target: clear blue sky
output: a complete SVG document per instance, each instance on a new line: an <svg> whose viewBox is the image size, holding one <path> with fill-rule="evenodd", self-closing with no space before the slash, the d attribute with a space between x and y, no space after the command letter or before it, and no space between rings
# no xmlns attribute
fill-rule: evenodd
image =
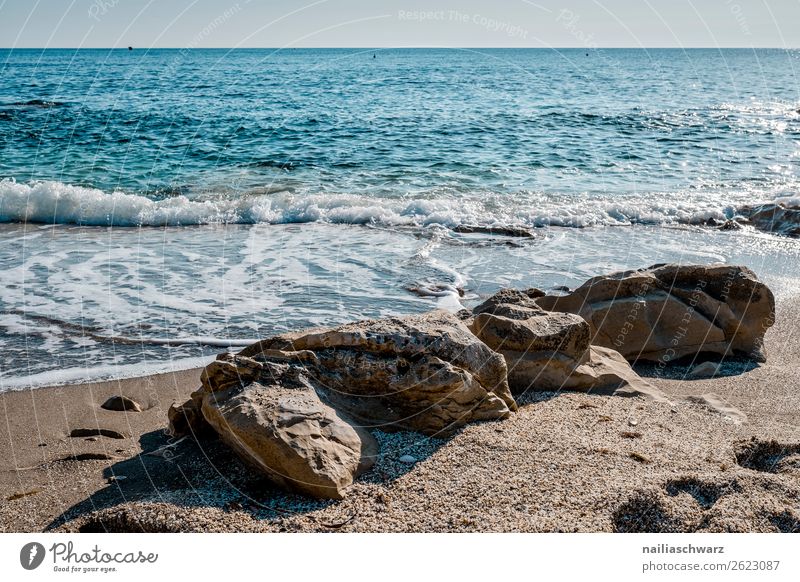
<svg viewBox="0 0 800 582"><path fill-rule="evenodd" d="M138 47L387 47L410 46L503 47L698 47L800 47L800 0L371 0L0 0L0 47L111 47L132 45Z"/></svg>

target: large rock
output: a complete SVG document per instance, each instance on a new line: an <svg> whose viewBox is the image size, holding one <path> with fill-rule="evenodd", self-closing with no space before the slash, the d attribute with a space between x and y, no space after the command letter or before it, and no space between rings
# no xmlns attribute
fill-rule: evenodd
<svg viewBox="0 0 800 582"><path fill-rule="evenodd" d="M355 477L373 464L378 451L377 443L369 432L357 426L354 422L321 401L315 390L303 375L286 364L265 363L258 379L244 386L228 384L220 389L204 391L202 403L202 413L205 420L239 456L281 486L320 498L340 499ZM244 369L250 363L244 358L237 358L244 361Z"/></svg>
<svg viewBox="0 0 800 582"><path fill-rule="evenodd" d="M453 315L442 310L416 316L359 322L331 329L320 329L286 334L256 343L236 355L224 353L201 374L202 387L184 404L170 408L170 433L176 436L215 433L244 459L279 485L318 497L340 498L354 478L373 462L378 447L369 432L357 423L384 430L412 429L431 435L445 435L471 421L504 419L517 407L507 384L505 360L478 339Z"/></svg>
<svg viewBox="0 0 800 582"><path fill-rule="evenodd" d="M515 292L507 289L499 292L474 309L476 314L468 323L474 334L504 357L507 365L509 386L515 394L528 390L547 391L570 390L608 392L627 395L640 394L659 399L664 399L658 391L635 373L621 355L613 350L590 345L590 325L582 318L575 314L546 312L531 302L532 293Z"/></svg>
<svg viewBox="0 0 800 582"><path fill-rule="evenodd" d="M546 296L535 299L536 305L550 311L578 314L590 324L590 343L619 351L629 361L646 360L666 363L684 357L727 356L734 355L765 361L763 341L764 334L774 321L774 297L770 290L747 267L720 265L656 265L646 269L621 272L593 278L574 291L564 296Z"/></svg>
<svg viewBox="0 0 800 582"><path fill-rule="evenodd" d="M504 359L475 337L457 317L445 311L436 311L420 315L358 322L336 328L292 333L262 341L241 351L240 355L264 362L278 359L303 368L312 380L320 396L332 406L368 426L385 430L411 429L430 435L445 435L469 422L506 418L517 407L508 386Z"/></svg>
<svg viewBox="0 0 800 582"><path fill-rule="evenodd" d="M745 218L745 222L750 224L759 230L775 234L793 237L800 237L800 207L779 203L767 203L758 205L751 205L740 207L736 213Z"/></svg>

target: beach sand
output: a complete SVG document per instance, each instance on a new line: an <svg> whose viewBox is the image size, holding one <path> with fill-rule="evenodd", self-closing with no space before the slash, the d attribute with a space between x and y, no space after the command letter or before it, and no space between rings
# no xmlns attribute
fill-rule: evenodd
<svg viewBox="0 0 800 582"><path fill-rule="evenodd" d="M694 380L675 379L687 370L671 370L671 376L650 378L673 402L569 393L536 393L520 398L520 411L507 420L470 425L448 440L429 439L413 433L376 434L382 449L376 466L354 484L343 501L316 501L279 490L241 464L228 449L216 441L171 441L165 433L167 408L174 401L182 402L199 384L199 369L111 382L46 388L0 394L0 405L5 421L0 429L0 531L360 531L365 532L524 531L799 531L800 523L800 297L779 299L776 324L767 334L768 362L760 367L727 363L720 378ZM133 397L147 409L142 412L111 412L99 405L115 393ZM71 429L102 428L120 432L124 438L69 436ZM416 463L399 462L403 455L414 456Z"/></svg>

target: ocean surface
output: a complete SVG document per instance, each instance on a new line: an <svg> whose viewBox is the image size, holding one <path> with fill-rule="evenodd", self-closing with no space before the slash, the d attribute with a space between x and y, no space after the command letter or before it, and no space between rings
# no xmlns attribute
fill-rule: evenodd
<svg viewBox="0 0 800 582"><path fill-rule="evenodd" d="M503 286L571 287L598 273L668 261L697 262L730 261L749 265L780 293L800 292L800 242L747 230L726 233L701 226L708 220L731 218L740 204L800 196L800 50L467 50L134 50L0 50L0 390L145 373L198 365L217 352L284 330L369 317L468 306ZM529 229L532 238L463 231L475 227Z"/></svg>

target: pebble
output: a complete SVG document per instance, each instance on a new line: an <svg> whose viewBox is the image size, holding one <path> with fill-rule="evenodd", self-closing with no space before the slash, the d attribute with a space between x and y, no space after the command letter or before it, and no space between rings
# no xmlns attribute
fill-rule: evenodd
<svg viewBox="0 0 800 582"><path fill-rule="evenodd" d="M717 374L719 370L718 364L711 362L704 362L694 367L688 376L695 378L702 377L711 377Z"/></svg>
<svg viewBox="0 0 800 582"><path fill-rule="evenodd" d="M417 462L418 460L414 456L410 455L404 455L399 458L400 462L408 464L413 464Z"/></svg>
<svg viewBox="0 0 800 582"><path fill-rule="evenodd" d="M119 411L142 412L142 408L140 404L134 400L128 397L120 395L110 397L100 406L104 409L114 411Z"/></svg>

